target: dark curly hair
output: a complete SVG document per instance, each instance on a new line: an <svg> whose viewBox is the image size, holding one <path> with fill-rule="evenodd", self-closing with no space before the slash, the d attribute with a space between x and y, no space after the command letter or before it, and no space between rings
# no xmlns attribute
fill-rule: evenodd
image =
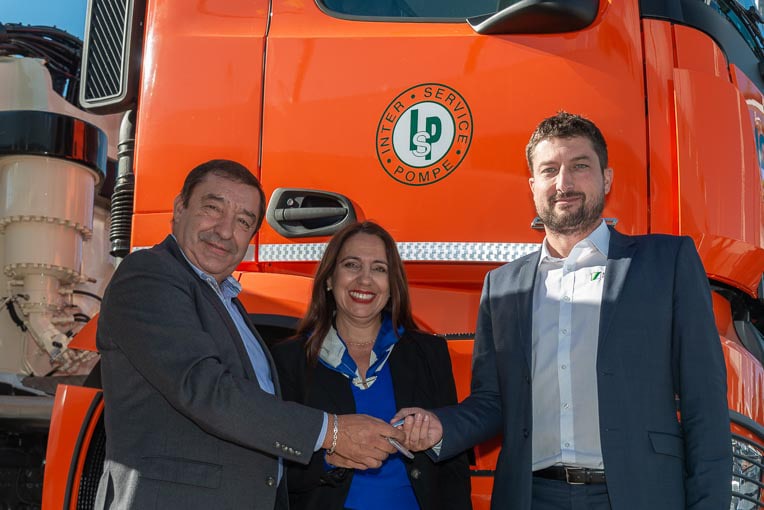
<svg viewBox="0 0 764 510"><path fill-rule="evenodd" d="M589 139L598 158L603 172L608 166L608 156L607 145L603 135L598 127L590 120L582 116L563 111L559 111L556 115L544 119L535 129L526 147L526 156L529 170L533 173L532 156L534 151L538 144L551 138L562 138L583 137Z"/></svg>

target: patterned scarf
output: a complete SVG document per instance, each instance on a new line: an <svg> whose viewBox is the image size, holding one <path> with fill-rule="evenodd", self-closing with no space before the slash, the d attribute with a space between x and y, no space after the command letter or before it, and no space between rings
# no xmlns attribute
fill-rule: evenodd
<svg viewBox="0 0 764 510"><path fill-rule="evenodd" d="M404 330L402 326L398 328L397 336L393 328L391 317L385 314L370 357L370 365L366 375L366 385L358 372L358 368L347 350L346 345L334 327L332 326L324 339L319 355L320 362L328 368L340 373L351 380L352 384L361 389L366 389L374 383L377 377L377 373L383 368L389 356Z"/></svg>

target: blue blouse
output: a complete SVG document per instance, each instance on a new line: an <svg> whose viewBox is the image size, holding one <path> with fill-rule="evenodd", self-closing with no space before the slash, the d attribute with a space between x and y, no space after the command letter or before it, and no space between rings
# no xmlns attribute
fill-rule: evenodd
<svg viewBox="0 0 764 510"><path fill-rule="evenodd" d="M357 413L370 415L388 422L397 411L390 368L386 362L398 338L394 331L390 317L384 317L371 357L371 363L366 375L367 388L359 383L362 379L354 362L347 352L345 344L334 329L325 339L320 356L321 363L331 369L341 373L347 377L351 386ZM395 453L390 455L379 469L355 470L344 508L356 510L419 510L419 506L409 480L401 453Z"/></svg>

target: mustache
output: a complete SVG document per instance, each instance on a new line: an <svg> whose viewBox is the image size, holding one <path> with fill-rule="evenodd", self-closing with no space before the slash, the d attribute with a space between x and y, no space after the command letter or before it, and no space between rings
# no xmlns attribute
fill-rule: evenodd
<svg viewBox="0 0 764 510"><path fill-rule="evenodd" d="M551 204L553 204L563 199L577 198L586 199L584 192L567 191L569 192L558 192L553 196L549 200Z"/></svg>
<svg viewBox="0 0 764 510"><path fill-rule="evenodd" d="M216 232L210 230L208 231L204 231L199 233L199 238L201 241L216 245L228 251L233 251L233 244L231 240L221 238Z"/></svg>

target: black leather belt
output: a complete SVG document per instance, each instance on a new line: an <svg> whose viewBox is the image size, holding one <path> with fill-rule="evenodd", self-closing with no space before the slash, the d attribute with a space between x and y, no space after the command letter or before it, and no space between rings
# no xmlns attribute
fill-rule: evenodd
<svg viewBox="0 0 764 510"><path fill-rule="evenodd" d="M564 481L570 484L600 484L606 482L604 470L575 467L557 466L552 466L547 468L533 472L533 476L548 479Z"/></svg>

